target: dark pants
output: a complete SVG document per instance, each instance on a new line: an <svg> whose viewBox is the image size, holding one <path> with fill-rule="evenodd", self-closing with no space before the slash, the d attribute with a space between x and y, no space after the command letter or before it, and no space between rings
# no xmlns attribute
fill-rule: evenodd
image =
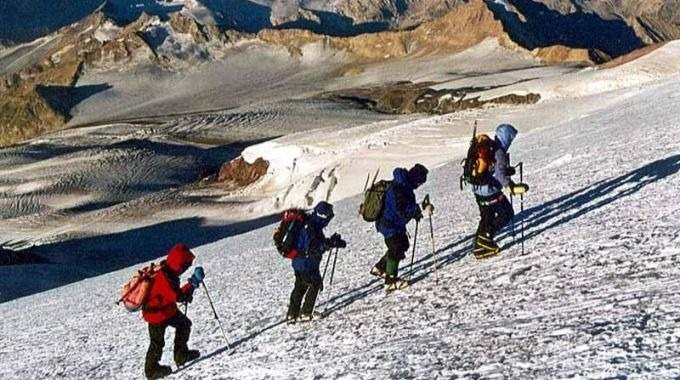
<svg viewBox="0 0 680 380"><path fill-rule="evenodd" d="M163 350L165 343L164 337L167 326L175 327L174 354L175 357L185 355L188 350L187 343L189 339L192 325L191 321L182 313L178 311L176 315L163 324L148 324L150 340L150 344L146 355L145 370L147 376L151 375L155 372L162 355Z"/></svg>
<svg viewBox="0 0 680 380"><path fill-rule="evenodd" d="M319 273L301 272L295 270L295 283L294 288L291 294L288 312L288 317L292 318L296 318L300 316L300 314L312 314L318 294L323 286L323 281ZM301 308L303 297L304 299L304 303Z"/></svg>
<svg viewBox="0 0 680 380"><path fill-rule="evenodd" d="M386 274L386 281L396 278L398 273L398 268L399 262L405 258L405 254L408 250L410 246L409 240L407 235L403 233L385 239L385 243L387 247L387 251L385 254L375 265L379 270Z"/></svg>
<svg viewBox="0 0 680 380"><path fill-rule="evenodd" d="M514 211L512 206L507 198L504 194L494 196L485 198L477 196L477 202L480 212L480 220L477 232L478 236L482 234L489 238L493 239L496 234L504 227L508 225L512 220L514 216Z"/></svg>

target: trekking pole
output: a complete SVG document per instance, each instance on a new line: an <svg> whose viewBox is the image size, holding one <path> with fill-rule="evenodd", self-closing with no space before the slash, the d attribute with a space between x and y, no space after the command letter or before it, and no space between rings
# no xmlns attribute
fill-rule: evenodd
<svg viewBox="0 0 680 380"><path fill-rule="evenodd" d="M336 248L334 258L332 267L330 280L329 285L329 294L332 287L336 265L338 252L339 252L339 248ZM329 258L330 260L330 255Z"/></svg>
<svg viewBox="0 0 680 380"><path fill-rule="evenodd" d="M231 344L224 330L218 315L215 308L209 292L204 282L202 280L201 282L202 284L208 299L211 307L214 314L214 318L215 318L218 324L222 334L224 338L227 343L227 348L231 350Z"/></svg>
<svg viewBox="0 0 680 380"><path fill-rule="evenodd" d="M435 277L437 282L439 281L438 270L438 259L436 251L435 244L433 228L432 214L430 211L429 216L430 234L432 246L432 250L434 261L434 267Z"/></svg>
<svg viewBox="0 0 680 380"><path fill-rule="evenodd" d="M521 226L521 247L522 255L526 254L525 253L524 244L525 233L524 232L524 194L520 194L520 208L521 220L520 218ZM520 182L523 183L523 161L518 164L520 171Z"/></svg>
<svg viewBox="0 0 680 380"><path fill-rule="evenodd" d="M513 241L513 245L515 243L516 239L515 223L514 206L514 196L512 190L510 193L510 199L511 207L513 211L513 215L511 219L511 233ZM510 155L508 152L507 156L508 158L508 162L512 162L510 160Z"/></svg>
<svg viewBox="0 0 680 380"><path fill-rule="evenodd" d="M418 231L419 221L416 221L416 225L415 228L413 245L411 261L409 269L409 280L411 279L413 272L412 274L413 269L415 254L417 241Z"/></svg>
<svg viewBox="0 0 680 380"><path fill-rule="evenodd" d="M325 278L329 264L331 255L330 253L327 258L322 277L322 282L324 278L325 280Z"/></svg>
<svg viewBox="0 0 680 380"><path fill-rule="evenodd" d="M326 302L330 300L334 274L339 248L336 248L335 252L334 253L335 255L331 272L331 276L329 284L328 292L328 296L326 297L327 301ZM328 256L327 262L324 271L322 278L322 285L325 278L326 272L330 258L333 254L333 252L331 252ZM312 315L314 312L315 307L316 309L316 302L312 311ZM325 315L325 311L321 313ZM328 309L328 307L325 308Z"/></svg>
<svg viewBox="0 0 680 380"><path fill-rule="evenodd" d="M511 219L511 233L513 241L513 245L515 243L516 239L515 223L514 206L514 197L512 193L511 191L510 198L511 207L513 211L513 215Z"/></svg>

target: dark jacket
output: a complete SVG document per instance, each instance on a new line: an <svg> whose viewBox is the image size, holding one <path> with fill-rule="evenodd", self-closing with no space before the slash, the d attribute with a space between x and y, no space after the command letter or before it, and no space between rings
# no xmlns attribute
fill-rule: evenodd
<svg viewBox="0 0 680 380"><path fill-rule="evenodd" d="M383 213L376 223L376 228L386 239L397 235L406 233L406 226L410 220L414 218L421 213L420 209L417 203L414 191L415 187L409 180L408 171L403 168L396 168L393 173L393 181L384 196L384 204Z"/></svg>
<svg viewBox="0 0 680 380"><path fill-rule="evenodd" d="M322 221L313 214L309 215L304 227L299 233L297 238L296 247L301 255L292 260L292 264L294 271L303 272L318 274L323 253L329 249L328 241L324 235L323 229L327 226L328 221Z"/></svg>

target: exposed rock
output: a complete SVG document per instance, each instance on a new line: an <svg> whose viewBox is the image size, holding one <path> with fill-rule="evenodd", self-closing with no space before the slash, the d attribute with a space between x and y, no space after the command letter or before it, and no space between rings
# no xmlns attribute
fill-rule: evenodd
<svg viewBox="0 0 680 380"><path fill-rule="evenodd" d="M413 54L425 55L458 52L475 45L490 37L498 38L502 45L513 48L517 47L504 32L503 25L497 20L482 0L473 0L468 3L457 7L441 18L423 24L412 30L366 34L353 37L330 37L318 35L304 30L265 30L257 34L258 38L267 43L285 47L294 55L301 55L303 45L313 43L321 43L334 49L347 51L354 59L366 62L376 61Z"/></svg>
<svg viewBox="0 0 680 380"><path fill-rule="evenodd" d="M483 99L479 96L468 97L469 93L479 92L491 88L470 88L435 90L429 87L434 83L422 83L400 82L389 85L336 91L324 95L325 98L341 102L350 102L381 113L396 114L426 113L433 114L445 114L499 104L511 104L516 105L537 103L541 99L540 95L531 93L526 95L509 94L490 99Z"/></svg>
<svg viewBox="0 0 680 380"><path fill-rule="evenodd" d="M269 167L269 162L259 157L254 163L250 164L241 157L239 157L222 166L217 176L217 182L225 185L229 187L239 188L247 186L255 182L260 178L265 175Z"/></svg>
<svg viewBox="0 0 680 380"><path fill-rule="evenodd" d="M638 59L664 46L666 43L661 43L644 47L646 48L639 49L628 54L617 58L603 64L598 67L602 69L607 69L619 66Z"/></svg>
<svg viewBox="0 0 680 380"><path fill-rule="evenodd" d="M142 18L120 30L115 38L106 43L94 37L96 32L107 21L101 13L96 13L77 23L59 30L54 37L59 42L44 53L42 58L16 72L12 72L0 77L0 83L4 83L0 104L0 146L10 145L45 133L63 128L70 117L69 113L73 93L69 92L75 85L84 67L94 67L112 62L128 61L139 56L154 60L153 51L137 33L138 29L150 20L148 16Z"/></svg>
<svg viewBox="0 0 680 380"><path fill-rule="evenodd" d="M611 58L603 52L597 50L579 49L571 48L561 45L549 46L551 47L533 49L532 54L546 64L561 64L565 63L572 64L591 65L609 61Z"/></svg>
<svg viewBox="0 0 680 380"><path fill-rule="evenodd" d="M170 18L169 22L171 27L177 32L181 33L190 34L196 43L206 43L209 39L208 35L204 32L202 26L197 23L193 18L181 12L178 12L173 14Z"/></svg>

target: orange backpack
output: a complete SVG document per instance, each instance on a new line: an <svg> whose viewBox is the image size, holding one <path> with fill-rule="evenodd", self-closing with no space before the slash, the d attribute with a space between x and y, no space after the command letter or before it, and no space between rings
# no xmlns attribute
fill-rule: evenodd
<svg viewBox="0 0 680 380"><path fill-rule="evenodd" d="M139 270L123 287L121 292L122 294L117 303L118 304L122 303L129 312L135 312L140 310L145 306L155 275L162 270L162 265L151 263L150 265Z"/></svg>
<svg viewBox="0 0 680 380"><path fill-rule="evenodd" d="M466 157L461 163L463 167L463 173L460 179L460 186L462 191L466 183L472 184L475 187L486 185L490 183L493 177L493 173L495 161L496 144L494 140L485 134L481 134L477 135L477 127L475 123L473 135Z"/></svg>

